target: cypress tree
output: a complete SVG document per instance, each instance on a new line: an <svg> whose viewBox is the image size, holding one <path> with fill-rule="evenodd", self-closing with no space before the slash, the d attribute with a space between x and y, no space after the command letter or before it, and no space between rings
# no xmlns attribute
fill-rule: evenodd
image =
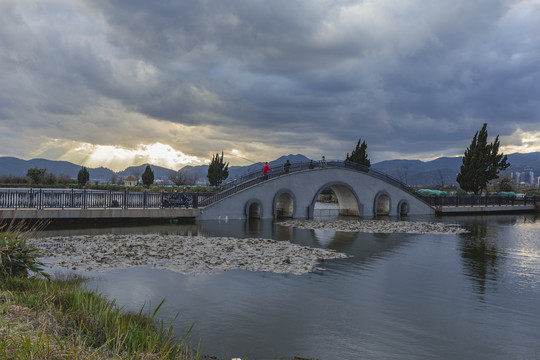
<svg viewBox="0 0 540 360"><path fill-rule="evenodd" d="M154 180L154 174L150 166L151 165L147 165L145 170L143 174L142 175L142 183L148 187L153 184Z"/></svg>
<svg viewBox="0 0 540 360"><path fill-rule="evenodd" d="M228 177L229 173L228 169L229 163L225 163L223 159L223 153L222 151L221 158L217 152L216 155L212 157L212 160L209 166L208 171L207 177L211 186L218 186Z"/></svg>
<svg viewBox="0 0 540 360"><path fill-rule="evenodd" d="M348 153L347 153L346 157L346 161L350 161L351 162L360 164L365 166L370 167L370 161L368 157L367 150L367 145L364 140L362 143L360 138L357 143L356 148L352 151L350 157Z"/></svg>
<svg viewBox="0 0 540 360"><path fill-rule="evenodd" d="M463 190L472 192L476 195L482 192L490 181L498 178L499 171L504 170L511 165L507 162L507 156L498 153L500 144L498 135L493 143L487 143L487 125L485 122L481 130L476 132L470 145L465 151L460 172L457 176L456 180Z"/></svg>
<svg viewBox="0 0 540 360"><path fill-rule="evenodd" d="M89 181L90 179L89 172L87 168L83 166L79 172L78 173L77 180L79 185L82 186L86 185Z"/></svg>

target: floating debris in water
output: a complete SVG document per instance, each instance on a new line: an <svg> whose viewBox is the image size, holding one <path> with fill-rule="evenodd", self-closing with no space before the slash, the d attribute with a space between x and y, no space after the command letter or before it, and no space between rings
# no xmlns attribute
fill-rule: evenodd
<svg viewBox="0 0 540 360"><path fill-rule="evenodd" d="M108 234L95 236L89 235L30 239L27 243L40 245L43 257L48 258L48 265L83 271L100 271L150 265L158 269L166 269L185 274L210 274L235 269L293 274L302 274L314 271L322 260L346 258L350 256L332 250L300 246L289 242L258 238L209 237L149 234L150 235L123 235ZM66 246L48 246L61 243Z"/></svg>
<svg viewBox="0 0 540 360"><path fill-rule="evenodd" d="M437 234L450 234L469 233L466 229L461 228L455 224L450 224L426 222L392 221L386 220L286 220L277 224L284 226L290 226L304 229L323 230L329 230L349 232L380 233L409 233L422 234L426 233Z"/></svg>

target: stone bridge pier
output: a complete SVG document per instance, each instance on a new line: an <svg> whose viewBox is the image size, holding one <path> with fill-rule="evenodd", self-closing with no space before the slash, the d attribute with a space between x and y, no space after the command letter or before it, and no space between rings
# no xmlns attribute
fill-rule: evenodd
<svg viewBox="0 0 540 360"><path fill-rule="evenodd" d="M202 208L199 219L203 220L226 219L242 219L257 218L264 219L282 217L286 217L298 219L313 219L315 204L318 197L326 188L331 188L338 200L340 214L363 217L369 217L379 215L399 216L404 215L419 215L434 214L434 209L418 197L399 186L365 172L343 167L337 168L308 169L278 176L244 189Z"/></svg>

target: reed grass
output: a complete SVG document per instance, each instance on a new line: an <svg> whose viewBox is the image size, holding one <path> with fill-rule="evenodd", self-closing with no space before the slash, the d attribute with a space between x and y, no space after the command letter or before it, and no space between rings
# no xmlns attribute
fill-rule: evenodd
<svg viewBox="0 0 540 360"><path fill-rule="evenodd" d="M4 278L0 280L0 358L11 359L186 359L201 359L200 350L185 342L190 329L183 339L175 339L172 333L173 328L154 318L162 305L163 301L150 313L144 313L144 307L137 313L125 312L112 301L107 299L96 291L86 289L83 281L48 280L39 278L22 278Z"/></svg>

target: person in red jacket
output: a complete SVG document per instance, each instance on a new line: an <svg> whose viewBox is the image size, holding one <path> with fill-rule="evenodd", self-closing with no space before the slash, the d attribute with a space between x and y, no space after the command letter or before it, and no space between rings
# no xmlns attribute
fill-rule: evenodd
<svg viewBox="0 0 540 360"><path fill-rule="evenodd" d="M273 170L269 167L268 162L266 162L263 167L262 172L263 170L263 175L265 180L268 179L268 172Z"/></svg>

